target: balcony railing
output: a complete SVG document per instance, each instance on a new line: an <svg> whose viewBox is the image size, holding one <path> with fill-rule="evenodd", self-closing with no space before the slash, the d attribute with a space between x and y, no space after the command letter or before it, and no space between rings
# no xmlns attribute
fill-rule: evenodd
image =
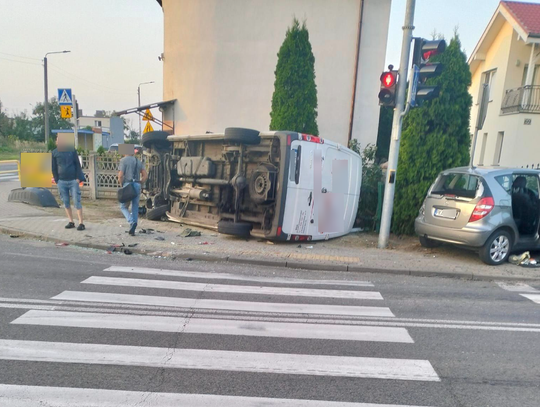
<svg viewBox="0 0 540 407"><path fill-rule="evenodd" d="M503 114L514 113L540 113L540 86L533 85L535 86L526 86L514 89L507 90L503 100L501 110Z"/></svg>

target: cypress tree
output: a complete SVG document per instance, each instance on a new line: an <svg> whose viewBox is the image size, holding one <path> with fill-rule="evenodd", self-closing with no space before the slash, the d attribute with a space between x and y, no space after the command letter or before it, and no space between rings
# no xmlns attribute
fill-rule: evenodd
<svg viewBox="0 0 540 407"><path fill-rule="evenodd" d="M318 135L317 116L317 91L315 81L315 60L309 39L309 35L305 22L301 26L299 21L295 18L291 27L287 30L285 39L278 53L278 60L275 75L274 91L272 99L272 105L270 130L290 130L314 135Z"/></svg>
<svg viewBox="0 0 540 407"><path fill-rule="evenodd" d="M442 170L467 165L469 161L470 138L469 121L472 98L468 91L471 81L471 74L459 38L456 34L444 53L432 58L434 62L441 62L445 68L440 76L428 80L427 85L439 85L441 95L431 101L426 101L422 107L411 110L404 121L396 182L396 192L392 230L398 234L412 234L414 230L414 220L430 186Z"/></svg>

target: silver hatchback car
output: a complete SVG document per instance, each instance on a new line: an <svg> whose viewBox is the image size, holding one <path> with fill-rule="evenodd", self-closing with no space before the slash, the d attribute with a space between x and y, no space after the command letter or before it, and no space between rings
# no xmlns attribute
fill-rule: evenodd
<svg viewBox="0 0 540 407"><path fill-rule="evenodd" d="M490 265L499 265L506 261L512 252L520 250L529 250L540 249L539 223L540 217L539 186L540 171L519 168L483 167L472 168L464 167L442 171L430 188L415 221L415 229L423 246L431 248L439 246L443 242L478 248L481 260Z"/></svg>

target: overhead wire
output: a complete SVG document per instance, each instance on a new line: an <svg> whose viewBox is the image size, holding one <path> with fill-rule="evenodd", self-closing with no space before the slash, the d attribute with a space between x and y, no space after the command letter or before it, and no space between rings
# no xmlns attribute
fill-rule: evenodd
<svg viewBox="0 0 540 407"><path fill-rule="evenodd" d="M68 72L57 66L49 63L49 66L60 74L65 76L71 79L77 80L85 82L90 85L99 87L100 88L107 92L119 94L134 94L134 91L129 91L125 89L112 88L86 79Z"/></svg>

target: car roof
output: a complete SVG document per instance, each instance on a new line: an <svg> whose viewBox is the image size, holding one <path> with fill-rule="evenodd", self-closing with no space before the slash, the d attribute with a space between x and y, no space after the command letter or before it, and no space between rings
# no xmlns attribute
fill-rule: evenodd
<svg viewBox="0 0 540 407"><path fill-rule="evenodd" d="M536 174L536 175L540 173L540 169L532 169L513 167L487 166L481 166L479 167L458 167L445 170L440 173L442 174L451 172L454 173L465 173L473 175L482 176L496 176L513 173L517 172L527 174Z"/></svg>

